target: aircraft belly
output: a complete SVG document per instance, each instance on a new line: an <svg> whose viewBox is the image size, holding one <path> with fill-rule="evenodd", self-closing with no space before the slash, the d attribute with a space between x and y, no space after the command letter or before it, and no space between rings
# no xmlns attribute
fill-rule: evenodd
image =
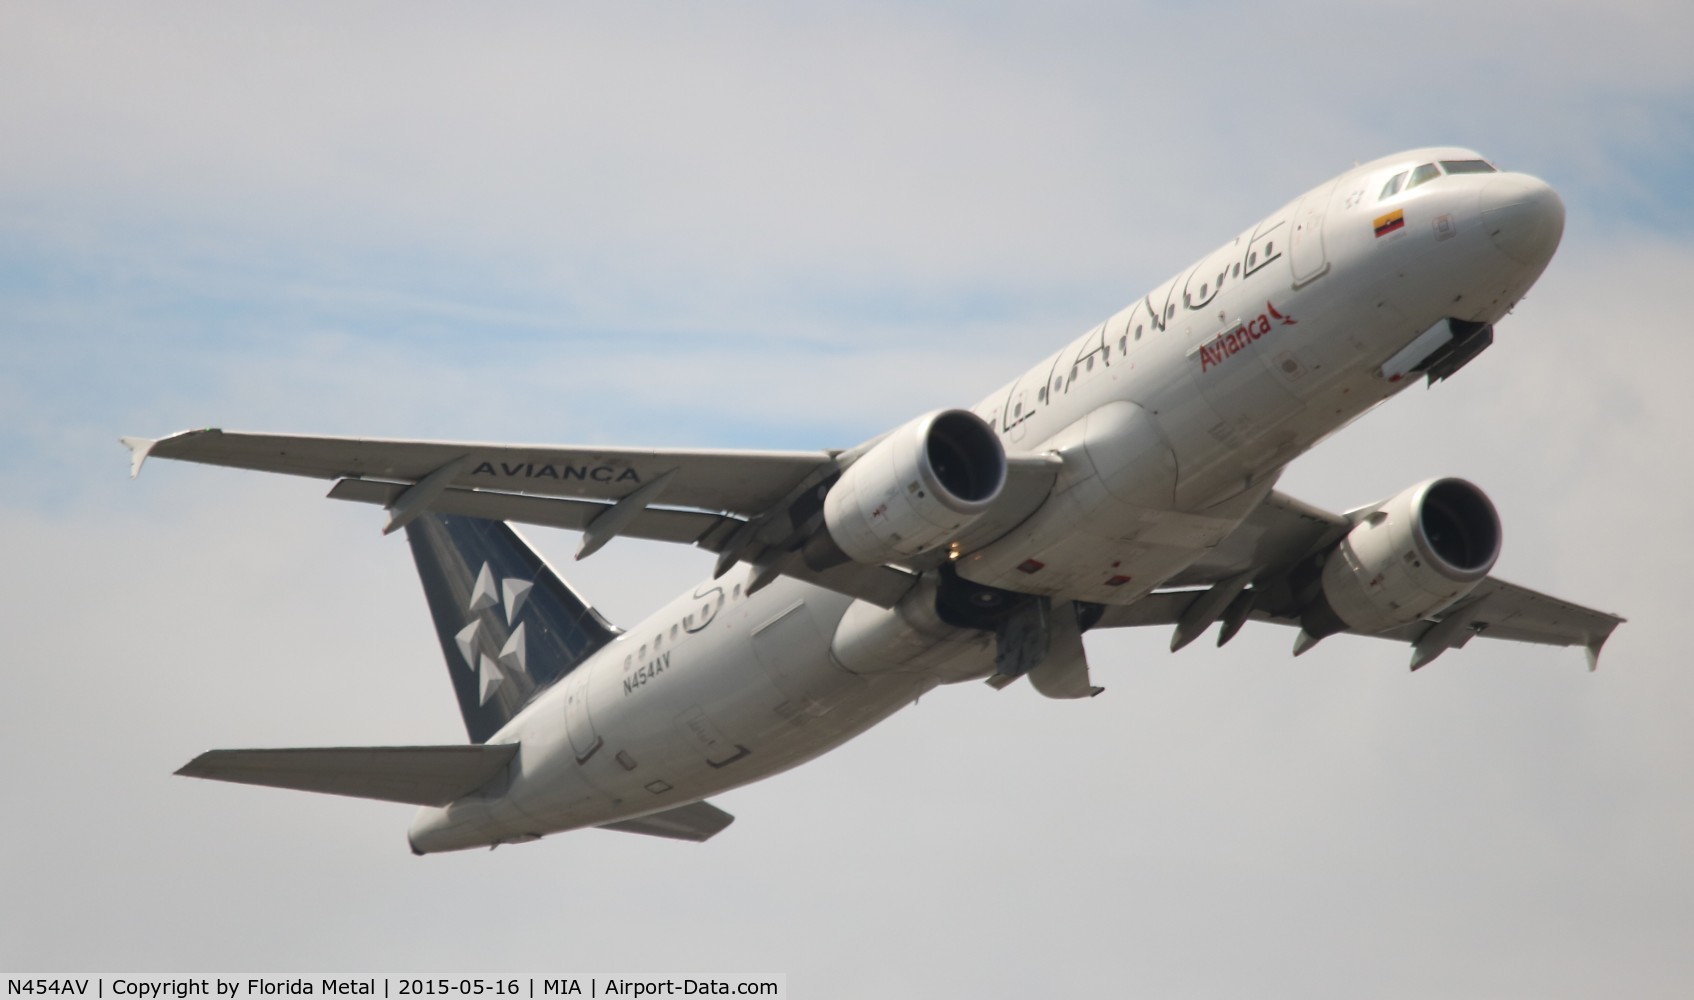
<svg viewBox="0 0 1694 1000"><path fill-rule="evenodd" d="M653 630L648 625L622 638L594 662L592 710L604 747L582 762L561 727L559 705L526 735L525 769L512 797L512 825L544 826L547 832L591 826L684 803L750 782L807 761L864 731L936 683L922 676L865 679L846 672L830 658L825 628L831 633L850 600L828 591L784 579L751 597L728 601L712 626L670 647L670 665L645 682L624 690L624 651ZM664 622L669 608L649 621Z"/></svg>

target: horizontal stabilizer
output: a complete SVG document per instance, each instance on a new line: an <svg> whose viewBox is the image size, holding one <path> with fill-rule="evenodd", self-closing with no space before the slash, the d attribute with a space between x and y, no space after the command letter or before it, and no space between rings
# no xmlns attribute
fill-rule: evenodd
<svg viewBox="0 0 1694 1000"><path fill-rule="evenodd" d="M345 748L304 748L215 750L203 753L177 771L178 775L428 806L445 806L487 784L517 754L517 744L483 745Z"/></svg>
<svg viewBox="0 0 1694 1000"><path fill-rule="evenodd" d="M704 800L635 819L601 825L601 829L635 833L680 840L703 842L720 832L734 821L733 816Z"/></svg>

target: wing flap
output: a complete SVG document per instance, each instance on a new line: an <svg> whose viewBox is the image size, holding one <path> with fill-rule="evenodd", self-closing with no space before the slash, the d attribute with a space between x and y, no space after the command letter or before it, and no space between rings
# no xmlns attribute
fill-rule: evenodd
<svg viewBox="0 0 1694 1000"><path fill-rule="evenodd" d="M694 842L704 842L723 830L735 820L732 815L704 800L634 819L603 824L598 828Z"/></svg>
<svg viewBox="0 0 1694 1000"><path fill-rule="evenodd" d="M608 502L515 494L449 487L429 504L429 509L439 513L539 525L581 531L612 506ZM737 519L707 512L648 507L618 532L625 536L711 548L710 542L742 523ZM408 488L406 484L357 479L342 479L328 492L329 498L389 506Z"/></svg>
<svg viewBox="0 0 1694 1000"><path fill-rule="evenodd" d="M501 745L475 745L339 748L229 749L204 752L174 773L183 776L428 806L444 806L488 784L512 759L519 749L515 744Z"/></svg>
<svg viewBox="0 0 1694 1000"><path fill-rule="evenodd" d="M826 451L790 452L639 449L395 440L252 433L208 429L181 432L155 441L124 439L136 458L153 457L320 478L374 478L413 484L461 459L465 468L451 477L450 486L558 496L618 499L674 469L675 475L664 491L669 504L754 515L777 503L810 474L833 459Z"/></svg>

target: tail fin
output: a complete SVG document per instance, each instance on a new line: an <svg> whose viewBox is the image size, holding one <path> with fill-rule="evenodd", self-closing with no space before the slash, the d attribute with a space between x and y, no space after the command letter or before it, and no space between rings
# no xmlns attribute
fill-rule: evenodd
<svg viewBox="0 0 1694 1000"><path fill-rule="evenodd" d="M504 522L424 512L405 528L471 742L484 744L538 692L561 678L620 633L587 604Z"/></svg>

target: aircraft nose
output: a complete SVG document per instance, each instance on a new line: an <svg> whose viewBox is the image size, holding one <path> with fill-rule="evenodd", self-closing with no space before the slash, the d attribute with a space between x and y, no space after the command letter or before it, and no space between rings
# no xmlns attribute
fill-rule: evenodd
<svg viewBox="0 0 1694 1000"><path fill-rule="evenodd" d="M1543 266L1550 260L1562 237L1565 215L1564 204L1552 187L1537 178L1519 174L1502 174L1490 180L1479 193L1482 219L1491 239L1501 252L1521 263Z"/></svg>

